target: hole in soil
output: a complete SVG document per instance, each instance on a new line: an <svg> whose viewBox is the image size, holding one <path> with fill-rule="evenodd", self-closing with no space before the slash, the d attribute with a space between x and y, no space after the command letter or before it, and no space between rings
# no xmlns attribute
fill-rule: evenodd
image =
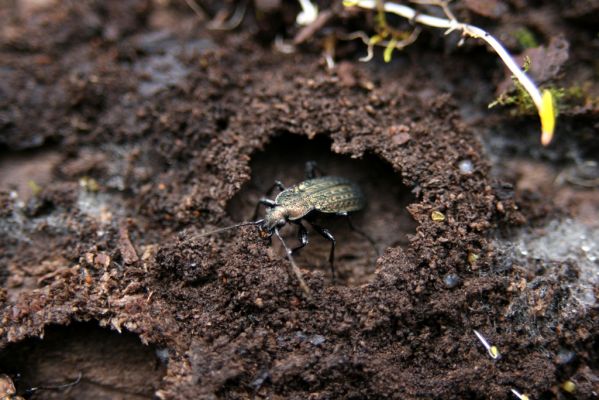
<svg viewBox="0 0 599 400"><path fill-rule="evenodd" d="M157 357L155 347L143 345L138 337L131 333L118 333L91 323L77 323L69 326L51 326L47 328L44 339L33 338L9 345L0 353L0 370L13 378L19 394L33 387L61 385L75 381L81 372L82 376L78 384L66 389L38 390L31 395L32 399L150 399L157 389L165 373L165 366L161 364Z"/></svg>
<svg viewBox="0 0 599 400"><path fill-rule="evenodd" d="M313 159L325 174L345 177L357 182L364 192L368 203L366 209L352 215L353 226L367 233L375 242L380 255L390 246L408 246L407 234L414 234L417 225L405 208L416 200L400 178L390 165L373 155L368 155L359 160L331 152L331 141L325 137L316 137L313 141L301 136L285 135L273 139L263 151L255 154L250 163L253 178L229 202L227 210L235 221L250 220L258 201L277 179L289 186L305 180L305 163ZM332 217L323 219L321 224L330 230L337 242L335 261L337 273L337 283L354 286L369 282L375 270L376 253L368 241L350 229L344 218ZM309 244L295 255L300 268L315 268L323 270L327 277L331 277L328 261L330 243L305 223L309 236ZM290 246L295 247L298 243L296 226L289 224L283 228L282 233ZM273 245L280 254L284 254L282 246L273 239Z"/></svg>
<svg viewBox="0 0 599 400"><path fill-rule="evenodd" d="M33 191L33 187L42 187L50 183L53 177L53 169L61 159L61 154L54 150L45 148L41 149L0 154L0 189L5 190L15 190L22 199L26 200L31 197Z"/></svg>

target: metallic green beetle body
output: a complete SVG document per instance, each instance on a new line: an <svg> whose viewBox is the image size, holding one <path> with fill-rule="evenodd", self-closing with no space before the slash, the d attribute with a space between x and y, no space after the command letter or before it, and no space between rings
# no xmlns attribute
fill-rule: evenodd
<svg viewBox="0 0 599 400"><path fill-rule="evenodd" d="M349 213L361 210L366 206L365 198L359 187L353 182L345 178L332 176L313 177L316 166L314 162L307 162L306 167L306 175L311 178L287 188L278 180L269 192L276 188L282 190L274 200L263 198L257 204L267 206L264 218L248 223L258 226L263 237L270 237L274 234L278 237L285 249L293 271L306 295L310 296L310 291L302 277L301 273L291 254L308 244L308 232L302 223L303 219L318 233L331 243L329 258L333 280L335 276L334 255L336 243L335 238L329 230L317 224L312 217L315 213L329 214L346 217L351 229L368 239L374 247L374 242L365 234L354 228L349 218ZM278 231L288 223L292 223L298 226L298 235L299 245L294 248L288 247ZM259 208L257 206L255 217Z"/></svg>
<svg viewBox="0 0 599 400"><path fill-rule="evenodd" d="M345 214L363 209L366 203L364 195L358 186L346 178L331 176L323 176L301 182L282 191L274 200L274 207L268 209L264 219L264 226L268 231L277 226L281 226L286 221L297 221L303 218L313 211L335 214Z"/></svg>
<svg viewBox="0 0 599 400"><path fill-rule="evenodd" d="M365 205L365 199L359 187L349 180L344 178L331 176L325 176L304 181L285 190L276 197L275 202L280 206L292 208L302 208L303 214L290 216L290 220L295 220L301 218L313 210L325 213L343 213L361 210Z"/></svg>

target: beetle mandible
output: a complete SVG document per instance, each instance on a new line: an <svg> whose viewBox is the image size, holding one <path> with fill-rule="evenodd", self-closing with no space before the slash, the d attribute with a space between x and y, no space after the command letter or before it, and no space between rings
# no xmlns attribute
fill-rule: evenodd
<svg viewBox="0 0 599 400"><path fill-rule="evenodd" d="M312 219L318 214L327 214L346 217L350 228L367 239L376 250L373 240L367 235L354 227L349 218L350 213L365 209L366 201L362 191L357 184L346 178L334 176L316 176L317 167L315 161L308 161L306 165L306 180L290 187L285 187L282 182L276 181L268 192L267 197L277 188L281 191L274 200L263 197L258 201L252 222L246 222L223 228L201 235L203 236L234 228L249 225L255 225L260 229L262 236L270 238L273 234L280 240L284 247L294 273L306 295L310 296L310 290L305 282L299 268L291 255L308 244L308 233L302 221L309 223L316 232L331 242L329 261L333 278L335 278L334 255L336 244L336 240L329 230L315 223ZM279 230L289 222L298 226L298 237L300 244L294 248L290 248L282 238ZM267 208L264 218L255 221L261 204Z"/></svg>

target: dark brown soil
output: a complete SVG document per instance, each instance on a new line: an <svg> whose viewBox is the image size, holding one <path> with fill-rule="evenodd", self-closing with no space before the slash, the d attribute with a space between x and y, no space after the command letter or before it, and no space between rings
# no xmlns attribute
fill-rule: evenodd
<svg viewBox="0 0 599 400"><path fill-rule="evenodd" d="M472 41L457 51L455 37L429 31L390 63L356 61L366 50L357 42L338 42L336 68L328 70L321 54L322 35L334 28L339 34L369 26L365 15L342 12L339 2L320 2L320 9L335 13L325 29L308 38L293 54L282 54L272 47L278 34L290 41L298 31L293 22L299 7L294 3L252 1L240 26L232 31L214 31L182 2L140 0L112 1L14 1L0 3L0 370L14 380L19 394L32 398L115 399L170 398L358 398L511 399L513 388L533 398L599 398L598 280L599 192L592 165L597 161L599 118L596 54L599 46L591 15L598 7L595 2L537 4L531 1L499 1L496 9L472 0L453 3L459 15L502 35L514 53L522 50L508 33L526 26L543 46L561 34L570 46L569 57L551 57L563 85L584 86L587 103L563 110L555 143L543 150L538 143L538 124L535 116L515 116L505 109L485 109L506 76L493 55ZM337 239L337 280L333 282L327 261L329 243L311 231L309 244L295 258L313 295L308 300L292 276L280 244L269 245L252 226L204 237L197 234L252 218L255 204L276 178L288 185L304 180L304 163L314 159L325 173L350 178L361 186L368 200L367 208L353 217L353 223L375 240L376 249L339 219L325 221ZM501 359L493 361L475 337L474 328L500 349ZM233 2L201 2L212 17L222 8L234 10ZM81 382L68 388L27 390L72 382L81 373ZM295 229L286 226L284 238L296 245ZM568 379L576 385L574 395L561 389ZM433 212L441 212L445 220L432 219Z"/></svg>

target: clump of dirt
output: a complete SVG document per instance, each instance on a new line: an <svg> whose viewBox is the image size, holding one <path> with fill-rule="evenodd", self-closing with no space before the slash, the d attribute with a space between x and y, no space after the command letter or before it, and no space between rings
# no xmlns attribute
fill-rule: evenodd
<svg viewBox="0 0 599 400"><path fill-rule="evenodd" d="M564 397L562 382L572 380L581 399L595 396L598 312L594 305L569 314L564 307L572 298L567 285L585 280L585 296L598 290L576 260L518 257L508 253L522 228L534 228L567 212L544 196L540 185L523 187L521 163L503 164L521 157L523 148L537 148L523 136L539 134L529 119L498 113L494 120L481 119L474 109L485 109L485 96L504 76L494 78L479 67L495 64L468 47L459 57L439 53L437 40L427 37L392 64L355 62L362 48L348 43L339 46L338 66L328 71L316 46L321 36L289 55L263 45L281 34L290 39L298 30L259 19L266 15L294 16L298 8L282 5L271 14L249 13L236 32L216 32L182 5L137 0L124 2L57 3L48 8L3 6L0 21L7 29L0 31L0 142L3 154L0 194L0 359L3 370L24 376L19 387L69 382L82 371L81 383L60 393L38 391L38 397L96 398L105 397L214 398L280 397L291 398L511 398L512 387L535 398ZM316 160L323 172L356 180L366 194L368 206L353 222L375 240L379 256L341 220L328 221L338 240L337 264L340 280L332 283L327 263L329 244L315 235L297 257L313 296L308 299L288 271L289 263L279 247L267 245L251 226L203 237L200 233L251 218L257 200L276 178L288 185L302 181L305 161ZM538 10L540 31L555 35L547 22L560 19L556 6ZM502 359L492 361L473 333L474 328L500 349ZM330 22L339 30L349 29L357 16L341 13ZM553 148L537 158L564 161L567 150ZM580 148L596 148L596 139L580 134ZM502 18L520 21L512 8L501 8ZM487 141L486 154L478 132L503 142ZM210 3L204 11L209 15L224 6ZM527 2L512 6L536 15ZM64 374L45 374L60 364ZM264 2L253 2L251 10L263 10ZM527 322L536 318L535 330L525 330ZM588 109L583 121L597 121ZM291 244L296 234L290 229L285 237ZM22 182L31 170L33 185ZM576 22L563 21L574 32ZM87 335L102 345L86 343ZM527 245L541 243L527 236Z"/></svg>

